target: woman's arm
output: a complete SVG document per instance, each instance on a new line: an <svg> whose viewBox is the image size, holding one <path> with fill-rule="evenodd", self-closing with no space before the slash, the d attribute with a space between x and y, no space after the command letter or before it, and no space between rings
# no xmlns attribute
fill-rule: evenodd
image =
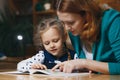
<svg viewBox="0 0 120 80"><path fill-rule="evenodd" d="M85 65L85 69L86 68L92 71L99 72L105 74L109 74L108 63L106 62L101 62L93 60L90 60L86 59Z"/></svg>
<svg viewBox="0 0 120 80"><path fill-rule="evenodd" d="M54 70L58 68L62 71L65 72L70 73L75 70L87 69L91 71L100 72L100 73L109 74L108 67L108 63L100 62L92 60L84 59L78 59L74 60L66 61L57 65L53 68L51 69Z"/></svg>

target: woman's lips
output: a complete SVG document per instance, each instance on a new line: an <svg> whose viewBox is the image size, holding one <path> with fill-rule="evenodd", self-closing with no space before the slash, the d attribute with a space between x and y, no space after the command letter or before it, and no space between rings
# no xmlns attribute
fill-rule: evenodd
<svg viewBox="0 0 120 80"><path fill-rule="evenodd" d="M71 31L72 34L74 34L74 31Z"/></svg>

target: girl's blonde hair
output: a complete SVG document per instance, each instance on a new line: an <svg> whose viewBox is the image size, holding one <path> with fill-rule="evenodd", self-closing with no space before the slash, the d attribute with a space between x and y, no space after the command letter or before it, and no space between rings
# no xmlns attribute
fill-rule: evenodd
<svg viewBox="0 0 120 80"><path fill-rule="evenodd" d="M46 18L48 19L44 19L38 24L37 29L38 27L37 32L39 33L37 33L40 39L40 47L44 48L42 44L42 42L41 35L51 28L55 28L57 31L58 29L58 31L64 40L66 36L66 32L63 26L63 23L59 20L56 18Z"/></svg>

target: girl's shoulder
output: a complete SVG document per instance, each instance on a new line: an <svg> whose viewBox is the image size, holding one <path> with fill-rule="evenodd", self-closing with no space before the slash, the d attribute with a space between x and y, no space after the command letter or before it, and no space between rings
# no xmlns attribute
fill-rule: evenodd
<svg viewBox="0 0 120 80"><path fill-rule="evenodd" d="M32 57L33 58L37 60L38 59L44 59L45 57L44 51L39 51L37 54Z"/></svg>
<svg viewBox="0 0 120 80"><path fill-rule="evenodd" d="M41 50L35 55L41 57L45 57L51 55L48 51L44 50Z"/></svg>
<svg viewBox="0 0 120 80"><path fill-rule="evenodd" d="M36 56L40 56L44 55L45 52L41 50L42 51L39 51L36 55Z"/></svg>

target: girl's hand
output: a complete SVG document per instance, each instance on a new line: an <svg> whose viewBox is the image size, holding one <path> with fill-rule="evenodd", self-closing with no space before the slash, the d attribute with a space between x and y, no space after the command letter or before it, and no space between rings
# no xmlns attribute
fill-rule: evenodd
<svg viewBox="0 0 120 80"><path fill-rule="evenodd" d="M74 71L75 70L77 70L85 68L85 64L86 62L85 61L87 60L83 59L74 59L76 60L72 60L66 61L56 65L56 66L52 68L53 71L58 68L63 72L70 73Z"/></svg>
<svg viewBox="0 0 120 80"><path fill-rule="evenodd" d="M45 65L38 63L36 64L31 65L31 68L34 69L47 69L47 67Z"/></svg>

